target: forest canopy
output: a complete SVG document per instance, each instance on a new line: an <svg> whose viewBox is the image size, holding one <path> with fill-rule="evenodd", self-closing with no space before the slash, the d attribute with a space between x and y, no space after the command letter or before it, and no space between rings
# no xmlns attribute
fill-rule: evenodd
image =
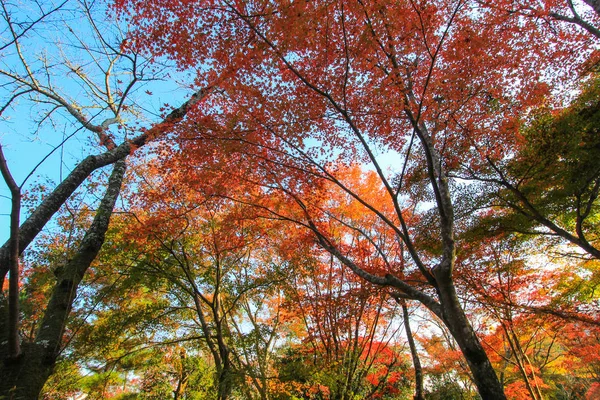
<svg viewBox="0 0 600 400"><path fill-rule="evenodd" d="M600 3L594 1L371 0L341 1L190 0L42 1L15 3L2 0L0 50L1 107L0 168L5 184L7 241L0 249L0 377L0 398L13 399L410 399L594 399L600 396L599 221L600 163L598 45L600 38Z"/></svg>

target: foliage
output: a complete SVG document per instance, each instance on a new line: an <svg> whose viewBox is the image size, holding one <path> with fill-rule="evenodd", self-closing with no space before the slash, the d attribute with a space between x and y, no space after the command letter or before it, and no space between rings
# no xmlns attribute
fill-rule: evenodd
<svg viewBox="0 0 600 400"><path fill-rule="evenodd" d="M580 84L580 92L567 108L545 106L533 109L527 126L522 129L522 143L514 155L500 171L500 165L490 165L486 175L472 172L471 178L488 182L495 185L487 189L490 199L488 205L499 208L499 212L492 213L484 216L485 225L492 230L505 230L554 236L569 242L596 259L600 254L597 249L598 231L598 195L600 187L600 172L596 161L600 155L600 144L597 125L599 121L598 106L600 91L598 77L594 74Z"/></svg>
<svg viewBox="0 0 600 400"><path fill-rule="evenodd" d="M2 280L10 257L11 283L11 316L21 303L20 325L9 321L23 350L0 367L18 383L0 382L3 393L28 390L22 381L32 378L40 388L57 361L57 372L45 385L45 398L85 395L89 398L306 399L410 398L413 382L397 304L413 301L418 354L423 358L426 398L538 399L595 396L600 381L598 361L598 195L600 190L599 81L588 73L597 60L599 6L595 3L445 0L302 1L224 0L116 0L113 10L129 33L112 44L87 2L80 3L96 41L91 46L71 29L85 62L70 53L37 59L21 44L52 15L69 27L62 5L47 14L39 2L39 22L13 22L12 5L2 2L9 40L0 50L13 49L0 67L1 93L6 96L0 115L23 99L35 106L42 119L70 127L58 109L87 133L102 150L82 160L61 184L44 196L31 192L31 215L0 251ZM132 88L152 76L171 80L175 73L193 93L180 107L158 106L161 122L147 123L149 90L144 94ZM120 183L127 158L130 170L123 193L90 173L111 163ZM54 230L36 243L19 265L19 256L63 205ZM76 79L84 97L70 96L55 81L58 73ZM87 177L92 181L78 208L73 195ZM112 203L109 209L93 201L96 185ZM45 367L21 373L18 363ZM119 192L119 208L106 229ZM56 328L51 340L44 339L49 327ZM96 220L104 221L103 229L95 232ZM161 69L175 63L177 73ZM11 184L3 158L3 177ZM560 88L581 87L578 94Z"/></svg>

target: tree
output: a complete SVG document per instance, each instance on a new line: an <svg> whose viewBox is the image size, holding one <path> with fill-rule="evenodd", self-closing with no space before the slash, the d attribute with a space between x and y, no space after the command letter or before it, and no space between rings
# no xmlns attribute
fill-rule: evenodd
<svg viewBox="0 0 600 400"><path fill-rule="evenodd" d="M61 343L65 327L65 322L70 312L77 288L85 272L98 253L102 245L111 215L118 196L125 171L125 163L122 159L116 164L107 187L106 193L101 202L92 223L73 258L66 263L62 270L57 270L57 283L52 292L47 304L44 316L40 324L40 328L31 346L11 359L2 368L4 379L0 387L0 393L12 394L18 398L28 398L37 397L47 379L51 373L61 349Z"/></svg>
<svg viewBox="0 0 600 400"><path fill-rule="evenodd" d="M458 300L453 279L457 247L453 173L466 163L472 169L491 160L504 160L519 144L517 133L521 116L548 94L551 86L581 64L574 50L585 55L592 53L588 38L570 24L548 24L476 2L451 1L425 2L348 2L274 4L260 1L230 2L177 1L166 4L150 1L121 0L115 3L139 27L136 44L157 54L168 54L183 67L211 67L216 75L234 68L236 76L220 87L222 96L212 105L206 104L195 116L202 127L191 125L180 130L180 148L199 165L207 162L206 148L221 140L226 148L241 152L232 171L242 179L255 179L269 196L279 192L289 197L296 208L294 215L272 209L278 216L296 221L312 232L318 243L347 267L371 283L393 287L408 298L418 300L442 320L456 340L469 365L481 397L504 398L502 387ZM371 273L349 245L331 235L331 228L342 223L360 231L360 224L328 211L325 203L311 195L316 184L332 184L389 228L403 244L409 260L401 273L389 264L383 272ZM386 197L384 203L372 203L339 174L339 164L361 161L370 164ZM429 219L429 231L423 231L405 210L428 208L421 220ZM381 153L396 157L392 173L386 173ZM365 233L374 254L379 252L377 239ZM211 115L217 106L220 115Z"/></svg>
<svg viewBox="0 0 600 400"><path fill-rule="evenodd" d="M527 18L541 18L551 23L552 20L565 22L577 25L585 30L596 38L600 38L600 31L597 24L600 13L600 3L595 0L584 0L583 4L577 4L572 1L557 1L541 3L535 5L525 1L515 0L496 2L492 4L491 2L481 1L487 6L500 8L507 12L517 13Z"/></svg>
<svg viewBox="0 0 600 400"><path fill-rule="evenodd" d="M3 57L0 71L2 102L0 110L5 123L13 114L20 118L21 102L31 107L34 117L22 129L31 129L32 135L20 133L30 138L41 132L64 129L64 137L29 173L19 184L9 171L10 159L2 158L2 173L11 190L13 202L10 239L0 249L0 287L4 289L4 279L10 270L9 297L0 297L0 355L5 362L0 369L4 378L0 387L0 394L17 398L33 398L39 393L62 349L62 337L79 283L100 249L121 185L125 169L125 158L137 148L157 137L183 118L190 108L206 95L207 91L197 91L182 105L163 115L160 123L148 124L141 132L128 125L127 118L139 119L138 108L131 102L140 96L135 90L138 84L156 78L160 71L152 71L148 61L129 49L115 24L108 28L94 4L77 1L56 3L33 2L31 12L21 12L19 5L2 1L2 29L7 39L0 45ZM57 282L46 304L44 318L30 343L20 343L23 337L19 327L19 257L45 227L54 215L93 172L108 165L113 165L112 177L105 182L106 190L87 231L72 258L56 269ZM18 203L31 176L51 155L68 146L69 139L76 135L93 142L94 154L75 161L72 171L52 190L45 194L19 227L20 207ZM48 47L60 50L42 55L36 54L39 37L46 38ZM79 26L71 26L73 18L86 22ZM57 82L60 76L72 78L70 82ZM60 39L52 37L57 31Z"/></svg>
<svg viewBox="0 0 600 400"><path fill-rule="evenodd" d="M590 382L588 373L563 368L564 362L573 362L572 354L563 343L572 326L579 326L577 333L582 341L593 340L598 323L596 302L598 297L591 288L598 284L595 277L597 260L554 255L555 247L548 244L544 237L486 230L488 220L483 219L483 228L480 224L464 230L465 240L470 244L457 255L457 278L459 294L467 306L468 311L478 322L478 330L509 398L561 398L568 393L577 393L582 396Z"/></svg>
<svg viewBox="0 0 600 400"><path fill-rule="evenodd" d="M397 350L398 328L394 328L398 316L396 307L388 303L389 297L387 291L364 282L348 271L330 254L320 254L322 250L315 249L307 252L308 259L300 265L285 290L288 312L296 317L303 328L298 334L298 343L293 344L283 362L292 362L296 357L312 372L312 376L293 376L294 364L288 366L287 376L283 375L281 380L302 384L300 392L319 394L330 399L375 398L398 395L408 388L408 380L404 375L405 362L404 355Z"/></svg>
<svg viewBox="0 0 600 400"><path fill-rule="evenodd" d="M490 162L487 168L477 171L470 171L466 178L488 183L489 199L485 204L503 211L485 216L491 230L506 230L558 238L577 247L591 257L599 259L596 216L598 212L598 195L600 188L600 171L595 161L600 155L600 144L597 130L598 80L593 76L583 84L582 91L570 105L563 109L552 109L545 107L536 110L530 123L524 129L523 144L515 156L503 166Z"/></svg>
<svg viewBox="0 0 600 400"><path fill-rule="evenodd" d="M65 349L56 368L58 372L52 376L42 392L41 398L64 398L67 388L73 393L94 398L111 398L125 395L151 399L188 396L211 399L213 368L206 359L201 336L189 328L192 313L188 307L179 307L173 300L175 292L166 280L143 267L144 255L140 253L146 243L141 239L134 243L130 240L131 218L121 213L113 216L103 249L88 271L78 290L83 296L78 296L68 321L63 345ZM45 245L34 255L30 254L25 258L34 265L27 265L38 278L27 280L27 290L41 290L36 284L44 282L43 275L55 278L48 266L56 265L55 259L64 256L61 251L48 251L51 245ZM56 232L60 244L69 242L69 225L63 234ZM60 371L70 371L68 376L61 376ZM46 240L56 241L54 236Z"/></svg>
<svg viewBox="0 0 600 400"><path fill-rule="evenodd" d="M120 249L116 253L110 250L100 270L128 271L132 281L123 288L124 282L119 283L119 292L132 284L144 291L144 299L156 304L146 305L145 309L161 308L157 316L152 314L145 316L162 325L157 335L162 336L166 347L173 343L185 344L198 349L210 367L212 382L209 398L225 399L242 393L248 398L270 399L271 364L276 340L280 335L278 282L282 280L281 261L272 248L277 235L273 233L279 227L275 223L252 218L247 207L195 191L187 191L185 185L175 188L170 178L157 173L153 165L137 167L141 180L135 186L128 209L114 228L115 236L108 243L109 248ZM111 310L112 319L125 331L127 317L121 323L120 311ZM125 347L144 348L143 343L129 340ZM96 321L89 327L104 330ZM136 318L132 330L144 321ZM177 199L169 202L163 200L174 195ZM109 290L113 284L109 283L105 290ZM134 314L135 308L125 314Z"/></svg>

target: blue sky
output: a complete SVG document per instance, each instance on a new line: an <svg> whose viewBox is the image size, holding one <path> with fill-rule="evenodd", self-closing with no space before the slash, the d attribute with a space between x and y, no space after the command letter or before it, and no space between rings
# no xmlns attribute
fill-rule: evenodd
<svg viewBox="0 0 600 400"><path fill-rule="evenodd" d="M107 56L111 51L108 46L118 49L124 35L123 28L114 21L107 21L107 12L102 6L93 10L94 22L104 41L95 32L80 3L74 0L44 0L38 5L33 2L9 6L0 22L0 47L12 42L12 34L8 28L7 15L12 21L17 35L41 14L61 5L59 10L49 15L19 39L21 55L29 67L29 73L14 45L7 46L0 53L0 97L3 107L16 91L22 91L25 86L17 87L13 75L31 81L30 74L48 91L52 91L76 107L96 125L115 115L106 105L106 81L118 106L120 94L126 92L131 78L132 59L125 57L116 58ZM86 129L63 108L56 109L46 96L26 94L13 101L0 118L0 140L11 171L18 184L34 171L23 187L24 192L41 183L52 188L81 160L90 154L97 154L104 150L93 133ZM183 102L191 91L177 84L177 79L154 80L165 76L167 68L159 63L151 64L138 56L136 69L144 74L128 93L125 104L130 112L122 112L123 124L134 127L126 133L112 124L110 131L120 143L126 135L136 135L136 129L160 120L159 109L166 103L177 106ZM8 239L10 205L9 190L3 181L0 185L0 242ZM113 61L111 72L107 81L104 73ZM186 79L183 74L175 74L180 80ZM27 214L22 213L22 222Z"/></svg>

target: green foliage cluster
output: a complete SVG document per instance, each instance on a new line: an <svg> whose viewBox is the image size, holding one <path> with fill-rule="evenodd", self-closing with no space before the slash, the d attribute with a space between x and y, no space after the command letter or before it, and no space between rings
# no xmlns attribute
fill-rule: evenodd
<svg viewBox="0 0 600 400"><path fill-rule="evenodd" d="M600 220L598 194L600 182L600 85L600 79L592 78L581 87L581 94L567 107L558 111L548 107L538 109L530 116L530 121L522 132L522 142L518 151L506 165L506 172L500 179L512 187L501 186L498 192L492 194L492 202L498 199L508 212L499 220L501 225L516 231L526 231L537 228L549 221L576 235L586 237L590 243L595 244L598 239L598 231Z"/></svg>

